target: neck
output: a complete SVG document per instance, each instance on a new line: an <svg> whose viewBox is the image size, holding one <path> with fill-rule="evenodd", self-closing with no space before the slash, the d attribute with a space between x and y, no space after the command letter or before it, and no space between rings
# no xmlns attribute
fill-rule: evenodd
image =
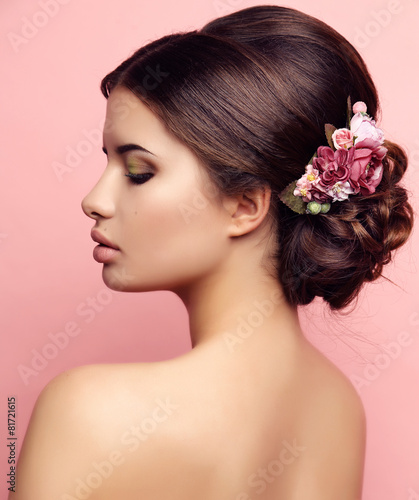
<svg viewBox="0 0 419 500"><path fill-rule="evenodd" d="M230 351L257 344L268 346L278 342L286 336L296 337L301 333L296 309L290 306L285 299L280 285L276 279L263 270L256 259L249 266L249 258L244 263L237 256L224 265L216 272L200 280L192 286L176 292L184 303L189 313L190 334L193 348L214 345L223 345Z"/></svg>

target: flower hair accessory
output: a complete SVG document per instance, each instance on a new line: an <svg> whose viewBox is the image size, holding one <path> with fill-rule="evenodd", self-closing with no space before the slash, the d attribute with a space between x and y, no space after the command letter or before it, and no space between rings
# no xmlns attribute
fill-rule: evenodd
<svg viewBox="0 0 419 500"><path fill-rule="evenodd" d="M327 213L331 207L331 203L347 200L349 196L361 195L366 196L374 193L382 178L383 170L382 162L388 150L383 146L384 138L383 131L377 127L375 122L367 113L367 106L361 101L355 103L352 108L353 115L351 119L351 103L348 97L348 119L347 128L338 129L332 125L326 124L325 129L328 146L320 146L306 167L304 176L293 182L279 194L279 198L293 211L300 214L307 213L312 214Z"/></svg>

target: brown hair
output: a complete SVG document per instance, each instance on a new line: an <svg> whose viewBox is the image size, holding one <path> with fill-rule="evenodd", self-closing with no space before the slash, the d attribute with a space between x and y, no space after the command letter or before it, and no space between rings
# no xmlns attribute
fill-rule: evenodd
<svg viewBox="0 0 419 500"><path fill-rule="evenodd" d="M295 214L275 196L304 173L305 166L319 145L325 145L324 125L329 122L339 128L346 125L347 98L365 102L371 116L376 117L378 110L377 92L363 60L351 44L325 23L293 9L273 6L261 6L245 9L212 21L200 30L166 36L140 49L103 79L101 89L106 98L117 84L128 88L157 114L177 137L189 146L205 164L214 182L224 194L234 194L266 184L273 190L271 212L276 219L277 249L276 262L277 276L291 305L309 304L316 296L323 297L334 310L344 307L357 295L364 282L380 277L383 266L391 260L391 251L405 243L412 227L413 213L405 190L398 184L407 167L406 155L400 147L388 141L384 144L388 149L382 181L374 194L335 203L326 215ZM153 85L149 85L148 75L153 71L158 76Z"/></svg>

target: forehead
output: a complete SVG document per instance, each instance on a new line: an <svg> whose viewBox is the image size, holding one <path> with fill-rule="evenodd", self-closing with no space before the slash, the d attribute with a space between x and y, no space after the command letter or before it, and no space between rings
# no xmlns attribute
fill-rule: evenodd
<svg viewBox="0 0 419 500"><path fill-rule="evenodd" d="M141 133L151 126L154 133L158 132L163 133L165 128L161 121L144 103L129 90L123 87L116 87L110 94L107 100L106 113L106 117L104 127L104 135L114 135L125 131L132 130L132 133Z"/></svg>
<svg viewBox="0 0 419 500"><path fill-rule="evenodd" d="M109 144L118 146L119 145L131 143L138 144L158 155L164 156L168 153L175 154L186 154L193 155L193 152L182 142L170 132L162 120L145 104L129 90L123 87L116 87L110 94L107 101L106 116L103 133L103 137L105 146Z"/></svg>

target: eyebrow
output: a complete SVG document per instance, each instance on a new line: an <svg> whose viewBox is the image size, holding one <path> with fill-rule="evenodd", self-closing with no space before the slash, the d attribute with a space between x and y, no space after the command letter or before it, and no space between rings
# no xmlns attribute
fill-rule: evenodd
<svg viewBox="0 0 419 500"><path fill-rule="evenodd" d="M127 144L116 147L116 152L121 155L129 151L137 150L140 151L144 152L153 156L155 156L154 153L153 153L149 151L145 148L141 146L136 144L130 143L131 144ZM102 147L103 152L107 155L107 151L105 147Z"/></svg>

